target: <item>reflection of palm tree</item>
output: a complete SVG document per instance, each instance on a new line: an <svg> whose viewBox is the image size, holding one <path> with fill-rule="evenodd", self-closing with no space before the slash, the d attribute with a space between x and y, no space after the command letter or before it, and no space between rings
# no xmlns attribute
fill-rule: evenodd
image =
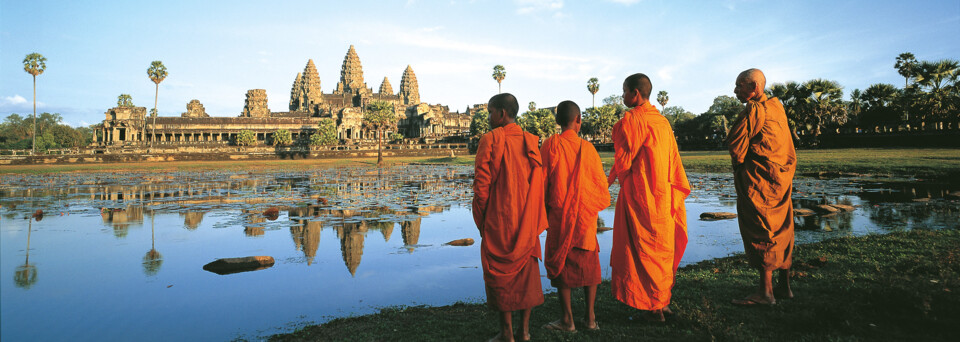
<svg viewBox="0 0 960 342"><path fill-rule="evenodd" d="M28 235L26 253L26 260L24 264L16 268L14 279L16 286L21 288L28 289L37 281L37 270L35 266L29 264L30 237L32 230L32 220L31 218L28 228Z"/></svg>
<svg viewBox="0 0 960 342"><path fill-rule="evenodd" d="M154 218L155 214L151 211L151 248L143 258L143 264L142 262L144 273L148 276L152 276L157 274L163 262L162 255L155 249Z"/></svg>

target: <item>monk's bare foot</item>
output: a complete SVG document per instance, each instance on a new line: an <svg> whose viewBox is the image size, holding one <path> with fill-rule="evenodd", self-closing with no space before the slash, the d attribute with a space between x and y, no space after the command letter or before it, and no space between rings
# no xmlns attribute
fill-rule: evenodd
<svg viewBox="0 0 960 342"><path fill-rule="evenodd" d="M515 340L510 336L505 336L501 333L498 333L497 335L487 341L488 342L512 342Z"/></svg>
<svg viewBox="0 0 960 342"><path fill-rule="evenodd" d="M586 330L591 331L596 331L600 329L599 326L596 321L592 321L594 322L585 322L584 325Z"/></svg>
<svg viewBox="0 0 960 342"><path fill-rule="evenodd" d="M670 308L669 306L665 306L662 310L664 315L673 315L674 313Z"/></svg>
<svg viewBox="0 0 960 342"><path fill-rule="evenodd" d="M794 298L794 295L788 285L787 287L778 286L774 291L775 297L781 299L790 299Z"/></svg>
<svg viewBox="0 0 960 342"><path fill-rule="evenodd" d="M564 332L576 332L576 328L572 323L568 325L564 324L561 320L557 320L546 324L541 327L544 329Z"/></svg>
<svg viewBox="0 0 960 342"><path fill-rule="evenodd" d="M665 322L665 318L663 314L663 310L655 310L651 311L645 311L641 316L645 321L649 322L660 323Z"/></svg>
<svg viewBox="0 0 960 342"><path fill-rule="evenodd" d="M531 336L528 332L527 334L523 334L519 339L521 341L529 341L531 340Z"/></svg>
<svg viewBox="0 0 960 342"><path fill-rule="evenodd" d="M773 298L758 294L752 294L740 299L735 299L731 301L732 304L737 305L743 306L760 305L772 305L776 304L776 300Z"/></svg>

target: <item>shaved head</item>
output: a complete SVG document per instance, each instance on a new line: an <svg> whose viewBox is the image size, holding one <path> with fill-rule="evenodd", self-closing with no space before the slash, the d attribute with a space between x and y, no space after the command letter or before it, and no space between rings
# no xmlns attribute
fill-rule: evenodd
<svg viewBox="0 0 960 342"><path fill-rule="evenodd" d="M765 76L761 70L755 68L751 68L744 71L739 74L738 80L743 80L749 85L753 85L761 90L765 89Z"/></svg>
<svg viewBox="0 0 960 342"><path fill-rule="evenodd" d="M650 92L651 94L652 85L649 77L642 73L637 73L632 75L631 75L625 79L624 84L625 87L630 90L638 90L642 98L649 101Z"/></svg>
<svg viewBox="0 0 960 342"><path fill-rule="evenodd" d="M488 107L505 110L508 117L512 119L516 119L519 109L518 101L512 94L508 93L502 93L492 96L488 102Z"/></svg>
<svg viewBox="0 0 960 342"><path fill-rule="evenodd" d="M567 100L560 103L556 108L556 122L562 127L567 127L570 123L578 121L576 120L581 116L581 111L578 105L572 101Z"/></svg>

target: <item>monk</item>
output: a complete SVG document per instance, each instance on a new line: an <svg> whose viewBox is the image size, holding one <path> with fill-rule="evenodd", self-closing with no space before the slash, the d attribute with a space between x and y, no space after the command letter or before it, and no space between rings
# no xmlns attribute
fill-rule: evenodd
<svg viewBox="0 0 960 342"><path fill-rule="evenodd" d="M684 201L691 191L679 154L675 137L668 120L648 101L652 86L649 78L640 72L626 78L623 84L623 101L626 106L632 107L613 127L615 158L608 179L608 184L619 181L621 187L617 198L610 264L612 269L611 288L616 299L634 308L646 311L641 317L649 321L665 322L664 313L670 313L669 305L676 272L687 243L686 216Z"/></svg>
<svg viewBox="0 0 960 342"><path fill-rule="evenodd" d="M759 69L749 69L738 75L734 92L738 99L746 105L731 127L726 140L732 160L737 198L738 219L746 256L751 267L757 269L760 275L759 286L756 291L742 299L735 299L731 302L737 305L776 304L772 282L772 270L780 270L776 296L782 298L793 298L789 283L789 275L794 245L794 230L793 207L791 198L792 184L797 161L791 133L783 106L777 98L769 98L764 94L765 76Z"/></svg>
<svg viewBox="0 0 960 342"><path fill-rule="evenodd" d="M572 101L563 101L556 108L556 122L562 128L562 132L549 138L543 143L541 150L546 176L546 206L549 225L547 232L544 262L551 285L557 288L560 295L562 315L559 320L543 325L547 329L571 332L576 332L571 306L571 289L584 287L586 300L585 325L587 330L598 330L594 310L597 286L601 281L601 275L597 235L597 220L599 211L611 205L608 186L600 157L593 145L578 136L582 123L580 107Z"/></svg>
<svg viewBox="0 0 960 342"><path fill-rule="evenodd" d="M544 199L544 176L537 136L523 131L515 122L519 107L516 98L507 92L493 96L488 102L489 122L492 129L480 139L475 161L475 171L474 196L472 205L474 219L481 236L481 258L488 304L500 313L500 333L491 341L514 341L512 322L512 311L522 311L521 340L530 340L529 319L533 307L542 304L544 300L540 280L539 264L540 254L539 236L547 227Z"/></svg>

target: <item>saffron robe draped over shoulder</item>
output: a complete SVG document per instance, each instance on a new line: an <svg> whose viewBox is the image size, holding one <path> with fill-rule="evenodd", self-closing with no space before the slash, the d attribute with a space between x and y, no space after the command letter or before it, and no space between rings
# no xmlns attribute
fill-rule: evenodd
<svg viewBox="0 0 960 342"><path fill-rule="evenodd" d="M748 261L752 267L765 270L786 269L791 268L794 243L794 227L793 206L791 196L793 179L797 161L791 133L783 106L777 98L768 98L764 95L758 100L749 102L734 122L726 140L733 163L739 225Z"/></svg>
<svg viewBox="0 0 960 342"><path fill-rule="evenodd" d="M611 283L612 291L616 299L632 307L642 310L654 310L661 309L669 304L676 271L687 244L686 215L684 201L691 191L680 157L676 141L669 122L648 102L628 111L613 127L615 159L608 178L609 185L618 179L621 186L617 199L611 255L612 278Z"/></svg>
<svg viewBox="0 0 960 342"><path fill-rule="evenodd" d="M592 144L582 139L571 129L546 139L541 150L546 176L546 202L549 227L547 232L544 262L549 279L554 279L559 277L570 262L577 263L582 260L582 264L574 265L581 274L596 275L595 283L590 279L573 282L572 286L586 286L599 284L600 280L599 260L577 255L568 260L568 254L574 248L594 252L599 251L597 239L597 218L599 212L610 205L610 197L607 182L599 155ZM583 277L575 277L579 280Z"/></svg>
<svg viewBox="0 0 960 342"><path fill-rule="evenodd" d="M547 228L547 222L544 201L544 177L537 136L522 131L518 125L512 123L488 132L480 140L475 161L474 195L472 204L474 220L481 234L481 257L488 302L494 308L501 311L512 311L530 308L543 302L539 271L540 245L538 236Z"/></svg>

